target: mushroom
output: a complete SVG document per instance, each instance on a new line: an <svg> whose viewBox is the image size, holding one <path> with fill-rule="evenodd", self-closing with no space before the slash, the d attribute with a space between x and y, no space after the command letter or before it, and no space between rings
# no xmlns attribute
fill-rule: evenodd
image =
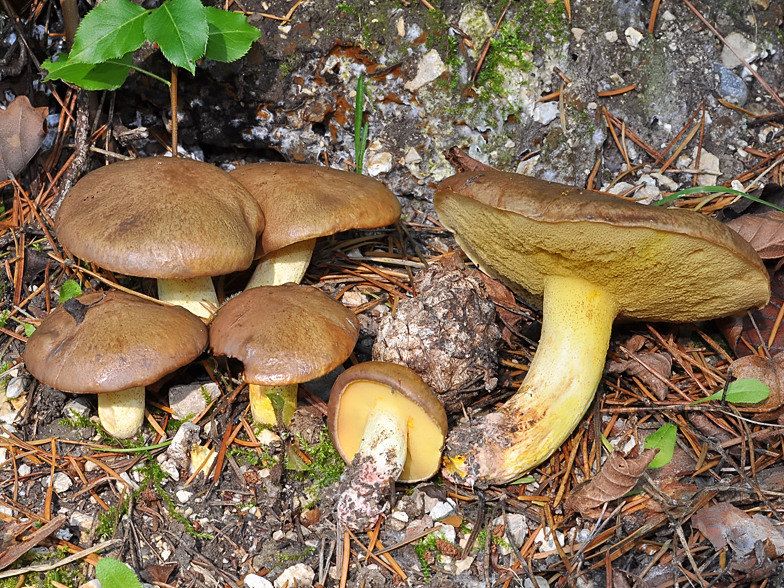
<svg viewBox="0 0 784 588"><path fill-rule="evenodd" d="M238 359L244 363L244 380L249 383L250 404L254 420L259 424L276 425L277 419L268 394L277 394L283 398L283 423L288 425L296 407L298 384L323 376L346 360L353 351L359 332L359 322L355 315L341 304L313 287L294 284L259 287L244 292L233 298L221 307L210 326L210 340L213 353Z"/></svg>
<svg viewBox="0 0 784 588"><path fill-rule="evenodd" d="M401 207L395 195L381 183L366 176L314 165L272 162L244 165L229 173L245 186L257 200L266 218L266 228L260 240L263 255L246 288L283 284L287 282L299 283L308 267L317 238L352 229L370 229L392 224L400 217Z"/></svg>
<svg viewBox="0 0 784 588"><path fill-rule="evenodd" d="M92 292L68 300L49 315L29 338L24 355L25 365L32 375L47 386L71 393L98 393L98 414L103 428L115 438L131 438L139 431L144 419L145 387L198 357L206 349L208 333L204 322L184 308L164 306L122 292Z"/></svg>
<svg viewBox="0 0 784 588"><path fill-rule="evenodd" d="M78 182L65 198L56 218L56 230L59 241L75 256L113 271L132 276L157 278L159 299L186 307L197 316L208 318L217 307L218 303L211 277L245 269L251 265L255 254L256 240L264 228L264 217L258 205L243 186L218 167L205 163L182 158L143 158L111 164L89 173Z"/></svg>
<svg viewBox="0 0 784 588"><path fill-rule="evenodd" d="M333 385L328 408L328 430L336 449L349 466L342 476L337 511L339 521L354 530L366 530L374 525L385 509L385 499L397 480L404 482L416 482L431 478L438 470L447 429L447 417L443 406L436 395L413 370L401 365L381 362L367 362L352 366L340 375Z"/></svg>
<svg viewBox="0 0 784 588"><path fill-rule="evenodd" d="M461 173L442 182L433 199L440 220L454 235L461 247L479 267L543 309L542 335L536 355L518 392L497 411L463 423L451 430L445 449L444 476L466 486L510 482L548 458L573 431L591 403L602 373L614 319L683 322L712 319L766 305L770 294L769 277L761 260L748 243L721 223L693 211L644 206L609 195L504 172Z"/></svg>

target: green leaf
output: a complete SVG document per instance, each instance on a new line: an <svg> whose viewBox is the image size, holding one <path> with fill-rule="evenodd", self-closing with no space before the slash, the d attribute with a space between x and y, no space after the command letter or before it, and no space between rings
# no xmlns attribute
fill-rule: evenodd
<svg viewBox="0 0 784 588"><path fill-rule="evenodd" d="M671 202L685 195L697 193L723 193L734 194L748 199L755 202L766 205L778 211L784 212L784 208L778 206L744 192L727 187L721 186L698 186L681 190L653 203L652 206L660 206Z"/></svg>
<svg viewBox="0 0 784 588"><path fill-rule="evenodd" d="M144 23L151 12L127 0L106 0L85 15L77 31L70 57L71 62L89 63L95 64L118 58L139 48L145 40Z"/></svg>
<svg viewBox="0 0 784 588"><path fill-rule="evenodd" d="M149 40L158 44L167 60L174 65L188 70L191 74L195 74L195 61L205 55L208 35L208 26L205 8L199 0L168 0L153 11L144 24L144 31Z"/></svg>
<svg viewBox="0 0 784 588"><path fill-rule="evenodd" d="M532 483L536 481L534 477L529 475L530 476L524 476L513 481L508 483L510 485L520 485Z"/></svg>
<svg viewBox="0 0 784 588"><path fill-rule="evenodd" d="M208 37L205 56L216 61L227 62L235 61L245 55L254 41L261 37L261 32L247 22L247 17L241 13L231 12L210 7L205 7L208 26Z"/></svg>
<svg viewBox="0 0 784 588"><path fill-rule="evenodd" d="M648 466L649 470L659 468L669 463L673 457L677 434L677 426L671 423L664 425L645 439L645 449L659 449L658 454Z"/></svg>
<svg viewBox="0 0 784 588"><path fill-rule="evenodd" d="M131 52L118 59L111 59L99 64L90 64L71 62L67 54L61 54L56 62L46 60L41 66L48 71L45 81L56 79L60 79L88 90L111 90L119 88L124 83L133 64Z"/></svg>
<svg viewBox="0 0 784 588"><path fill-rule="evenodd" d="M34 325L27 323L21 323L25 326L24 327L25 336L29 338L34 332L35 332L36 328Z"/></svg>
<svg viewBox="0 0 784 588"><path fill-rule="evenodd" d="M82 294L82 289L78 282L74 280L68 280L61 286L60 290L59 301L61 304L72 298L73 298Z"/></svg>
<svg viewBox="0 0 784 588"><path fill-rule="evenodd" d="M761 402L768 398L770 394L770 390L768 386L759 380L751 378L745 378L732 381L727 388L726 401L732 403L742 403L753 404ZM723 390L719 391L707 397L692 402L692 404L698 404L712 400L720 400L724 397Z"/></svg>
<svg viewBox="0 0 784 588"><path fill-rule="evenodd" d="M103 588L142 588L142 586L133 570L125 564L112 558L104 557L97 562L96 569L96 577L100 581Z"/></svg>
<svg viewBox="0 0 784 588"><path fill-rule="evenodd" d="M285 400L281 394L275 393L268 393L267 396L272 406L278 425L283 426L284 424L284 417L283 413L285 406Z"/></svg>

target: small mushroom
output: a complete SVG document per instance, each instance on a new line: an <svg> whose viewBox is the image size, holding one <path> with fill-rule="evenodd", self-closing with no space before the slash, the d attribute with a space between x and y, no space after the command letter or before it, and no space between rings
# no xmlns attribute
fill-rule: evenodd
<svg viewBox="0 0 784 588"><path fill-rule="evenodd" d="M288 282L299 283L308 267L317 238L352 229L368 229L386 226L393 223L400 217L401 207L395 195L381 183L366 176L314 165L272 162L246 165L233 170L230 175L242 183L257 200L266 218L266 228L260 240L260 246L263 256L245 289L282 284Z"/></svg>
<svg viewBox="0 0 784 588"><path fill-rule="evenodd" d="M116 438L131 438L139 431L144 419L145 387L197 358L207 347L207 329L202 321L184 308L163 306L123 292L112 291L85 294L67 301L52 312L29 338L24 355L25 365L33 376L50 387L72 393L98 393L98 413L103 429Z"/></svg>
<svg viewBox="0 0 784 588"><path fill-rule="evenodd" d="M316 288L291 284L260 287L244 291L221 307L210 326L210 341L214 354L237 358L244 363L244 380L249 383L250 403L254 420L260 424L277 425L277 419L268 394L279 394L283 399L283 423L288 425L296 407L298 384L323 376L346 360L352 352L359 334L359 323L354 313Z"/></svg>
<svg viewBox="0 0 784 588"><path fill-rule="evenodd" d="M603 370L614 319L687 322L717 318L766 305L770 295L769 277L761 260L748 243L721 223L692 211L645 206L608 195L504 172L487 171L459 174L443 181L434 196L435 211L470 258L485 272L501 280L543 311L542 333L536 355L518 392L499 411L475 418L452 429L445 448L444 476L467 486L510 482L548 458L574 430L592 401Z"/></svg>
<svg viewBox="0 0 784 588"><path fill-rule="evenodd" d="M447 417L443 406L436 395L414 371L402 365L380 362L365 362L351 367L341 374L333 385L328 408L328 430L336 449L349 466L342 475L337 510L339 521L354 530L365 530L373 526L384 511L386 498L396 481L415 482L431 478L438 470L447 429Z"/></svg>
<svg viewBox="0 0 784 588"><path fill-rule="evenodd" d="M59 241L75 256L115 272L138 277L157 278L159 299L185 307L200 317L207 318L217 309L218 303L211 277L247 269L253 261L257 239L264 227L264 217L257 203L242 185L218 167L190 159L161 157L137 159L115 163L98 169L84 176L66 196L56 218L56 230Z"/></svg>

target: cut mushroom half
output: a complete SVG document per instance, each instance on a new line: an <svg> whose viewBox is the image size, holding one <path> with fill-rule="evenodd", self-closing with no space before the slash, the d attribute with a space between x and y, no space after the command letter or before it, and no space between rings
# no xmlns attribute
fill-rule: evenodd
<svg viewBox="0 0 784 588"><path fill-rule="evenodd" d="M68 300L49 315L29 338L24 355L25 364L31 374L44 384L62 391L79 394L90 393L98 394L98 411L101 425L112 436L125 439L135 437L144 421L145 387L197 358L207 347L207 329L202 321L184 308L165 306L128 294L114 291L103 293L90 293Z"/></svg>
<svg viewBox="0 0 784 588"><path fill-rule="evenodd" d="M612 196L504 172L486 171L459 174L442 182L433 199L437 214L469 257L489 275L498 278L531 303L543 309L542 336L534 359L518 392L499 410L453 427L446 444L443 474L453 482L473 486L508 483L545 460L565 441L585 414L600 381L614 319L679 322L705 320L734 314L766 305L770 295L769 279L762 261L746 241L722 224L693 211L644 206Z"/></svg>
<svg viewBox="0 0 784 588"><path fill-rule="evenodd" d="M380 362L368 362L352 366L340 375L333 386L328 409L328 429L336 449L349 466L342 476L337 511L339 522L354 530L370 529L385 511L388 493L396 481L415 482L431 478L438 470L447 427L446 413L436 394L409 368L396 364Z"/></svg>
<svg viewBox="0 0 784 588"><path fill-rule="evenodd" d="M253 261L257 240L264 228L264 217L256 201L239 182L218 167L190 159L161 157L137 159L115 163L98 169L84 176L66 196L56 218L56 230L59 241L75 256L120 274L158 279L159 299L186 308L198 316L207 319L219 307L211 277L247 269Z"/></svg>
<svg viewBox="0 0 784 588"><path fill-rule="evenodd" d="M401 208L397 198L380 182L366 176L314 165L271 162L241 166L230 172L256 198L266 218L266 228L260 239L258 253L263 255L245 290L261 286L279 285L288 282L299 283L307 270L317 238L352 229L370 229L390 225L400 218Z"/></svg>
<svg viewBox="0 0 784 588"><path fill-rule="evenodd" d="M294 284L286 284L278 286L266 286L250 289L233 298L221 307L210 326L210 341L214 354L236 358L244 363L244 380L249 384L250 404L254 421L263 425L277 425L278 421L270 396L274 394L282 399L282 419L284 425L288 425L296 408L298 384L310 381L326 374L344 362L352 352L359 334L359 323L354 313L316 288Z"/></svg>

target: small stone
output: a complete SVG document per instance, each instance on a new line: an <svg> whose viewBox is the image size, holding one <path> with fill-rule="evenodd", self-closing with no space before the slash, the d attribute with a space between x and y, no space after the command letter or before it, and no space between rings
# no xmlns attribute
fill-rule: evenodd
<svg viewBox="0 0 784 588"><path fill-rule="evenodd" d="M601 190L607 192L611 194L617 195L625 193L632 189L634 186L626 182L619 182L610 187L602 186Z"/></svg>
<svg viewBox="0 0 784 588"><path fill-rule="evenodd" d="M130 487L131 490L138 490L139 486L135 481L131 479L130 475L126 472L122 472L119 477L128 484L123 484L119 481L116 482L118 490L121 494L125 492Z"/></svg>
<svg viewBox="0 0 784 588"><path fill-rule="evenodd" d="M673 192L678 190L679 184L664 174L656 173L655 172L650 174L650 176L656 179L660 186L662 186L668 190Z"/></svg>
<svg viewBox="0 0 784 588"><path fill-rule="evenodd" d="M185 504L193 497L194 493L186 490L178 490L175 495L180 503Z"/></svg>
<svg viewBox="0 0 784 588"><path fill-rule="evenodd" d="M190 422L186 422L181 424L165 454L167 458L173 461L176 465L182 469L186 469L190 461L189 457L191 448L194 444L198 443L201 429L198 425Z"/></svg>
<svg viewBox="0 0 784 588"><path fill-rule="evenodd" d="M352 290L348 290L350 291L345 292L341 298L341 302L347 307L352 308L360 306L368 301L368 300L363 293Z"/></svg>
<svg viewBox="0 0 784 588"><path fill-rule="evenodd" d="M279 436L269 429L262 429L256 436L258 442L264 446L268 446L279 442L282 440Z"/></svg>
<svg viewBox="0 0 784 588"><path fill-rule="evenodd" d="M555 545L555 541L549 527L544 529L540 529L534 540L535 543L539 544L539 552L545 552L553 551L556 549ZM564 534L556 529L555 534L560 545L564 546L565 539Z"/></svg>
<svg viewBox="0 0 784 588"><path fill-rule="evenodd" d="M454 563L454 574L459 575L466 571L470 568L474 561L474 556L466 556L465 558L456 560Z"/></svg>
<svg viewBox="0 0 784 588"><path fill-rule="evenodd" d="M365 168L367 172L371 177L375 177L383 173L388 173L392 168L392 155L390 152L382 151L380 152L371 152L368 154L367 161Z"/></svg>
<svg viewBox="0 0 784 588"><path fill-rule="evenodd" d="M405 37L405 25L403 17L399 17L399 18L396 25L396 31L398 36L401 37Z"/></svg>
<svg viewBox="0 0 784 588"><path fill-rule="evenodd" d="M540 102L535 107L533 113L533 120L543 125L546 125L553 121L559 114L559 104L556 102Z"/></svg>
<svg viewBox="0 0 784 588"><path fill-rule="evenodd" d="M312 568L302 563L299 563L286 569L274 582L274 588L280 588L296 586L300 588L306 588L312 586L315 573Z"/></svg>
<svg viewBox="0 0 784 588"><path fill-rule="evenodd" d="M734 49L737 54L750 64L753 61L759 56L759 52L757 44L747 38L743 35L737 32L733 32L725 37L726 45L722 50L721 57L722 64L729 69L734 69L742 64L730 48Z"/></svg>
<svg viewBox="0 0 784 588"><path fill-rule="evenodd" d="M717 156L703 149L700 152L700 157L699 162L696 161L697 153L697 147L695 147L693 154L695 164L700 170L704 170L704 173L697 175L696 183L700 186L706 186L715 185L721 173L720 166L720 162Z"/></svg>
<svg viewBox="0 0 784 588"><path fill-rule="evenodd" d="M576 41L579 43L585 31L586 30L579 28L575 27L571 29L571 31Z"/></svg>
<svg viewBox="0 0 784 588"><path fill-rule="evenodd" d="M160 463L161 470L168 476L175 481L179 481L180 479L179 468L173 460L164 458Z"/></svg>
<svg viewBox="0 0 784 588"><path fill-rule="evenodd" d="M662 15L665 21L667 21L671 22L676 20L676 18L670 11L666 10L663 15Z"/></svg>
<svg viewBox="0 0 784 588"><path fill-rule="evenodd" d="M418 163L422 161L422 158L414 147L410 147L407 151L405 156L403 160L406 165L410 165Z"/></svg>
<svg viewBox="0 0 784 588"><path fill-rule="evenodd" d="M274 532L272 536L272 540L279 541L285 538L285 533L281 530L279 529Z"/></svg>
<svg viewBox="0 0 784 588"><path fill-rule="evenodd" d="M18 473L19 477L23 477L28 475L30 474L32 470L30 465L24 463L20 465L18 469Z"/></svg>
<svg viewBox="0 0 784 588"><path fill-rule="evenodd" d="M638 185L643 185L643 187L634 194L635 200L644 204L648 205L661 198L661 193L654 178L647 174L643 174L636 183Z"/></svg>
<svg viewBox="0 0 784 588"><path fill-rule="evenodd" d="M445 518L450 515L454 513L454 504L450 504L449 502L442 502L438 501L429 512L430 517L435 521Z"/></svg>
<svg viewBox="0 0 784 588"><path fill-rule="evenodd" d="M405 528L407 524L409 519L408 515L404 512L400 511L394 511L389 517L386 522L390 529L397 531L401 531Z"/></svg>
<svg viewBox="0 0 784 588"><path fill-rule="evenodd" d="M742 107L747 102L749 95L748 89L742 78L726 67L719 64L714 64L714 74L718 74L719 80L717 88L717 92L722 99Z"/></svg>
<svg viewBox="0 0 784 588"><path fill-rule="evenodd" d="M100 581L96 578L79 586L79 588L102 588L102 585Z"/></svg>
<svg viewBox="0 0 784 588"><path fill-rule="evenodd" d="M198 415L203 412L208 404L207 399L211 402L220 397L221 393L219 386L213 382L206 383L195 383L171 387L169 391L169 406L174 412L175 419L181 420Z"/></svg>
<svg viewBox="0 0 784 588"><path fill-rule="evenodd" d="M59 494L68 491L73 485L73 480L66 474L62 472L58 472L54 474L53 478L45 478L43 482L45 487L49 486L50 481L52 482L54 491Z"/></svg>
<svg viewBox="0 0 784 588"><path fill-rule="evenodd" d="M455 528L451 525L447 525L436 523L437 530L433 532L434 535L449 542L453 544L456 542L456 532Z"/></svg>
<svg viewBox="0 0 784 588"><path fill-rule="evenodd" d="M510 533L517 548L523 545L528 530L525 516L520 514L507 514L507 518L509 525L509 533L504 534L505 540ZM511 554L511 546L502 543L499 547L499 552L503 555L507 555ZM493 521L494 526L505 525L504 517L500 516Z"/></svg>
<svg viewBox="0 0 784 588"><path fill-rule="evenodd" d="M628 27L624 32L625 37L628 44L632 49L636 49L639 45L644 36L640 31L633 27Z"/></svg>
<svg viewBox="0 0 784 588"><path fill-rule="evenodd" d="M535 581L536 579L537 587L535 588L549 588L549 585L546 579L540 576L534 576ZM533 582L529 578L525 578L524 583L524 588L534 588Z"/></svg>
<svg viewBox="0 0 784 588"><path fill-rule="evenodd" d="M9 381L7 385L5 394L8 399L12 399L19 398L23 394L28 383L27 378L19 377L14 377Z"/></svg>
<svg viewBox="0 0 784 588"><path fill-rule="evenodd" d="M418 65L417 73L414 79L409 81L405 84L405 88L411 92L415 92L425 85L433 81L448 70L442 61L438 52L434 48L423 56Z"/></svg>
<svg viewBox="0 0 784 588"><path fill-rule="evenodd" d="M87 400L82 398L76 398L78 399L73 399L66 403L63 409L63 416L68 419L72 419L76 417L84 419L89 419L91 412L90 406Z"/></svg>
<svg viewBox="0 0 784 588"><path fill-rule="evenodd" d="M84 469L85 473L91 473L97 471L102 468L93 462L89 461L85 461L84 465Z"/></svg>
<svg viewBox="0 0 784 588"><path fill-rule="evenodd" d="M69 526L78 528L80 532L90 532L94 520L93 516L77 511L73 511L70 516L68 524Z"/></svg>
<svg viewBox="0 0 784 588"><path fill-rule="evenodd" d="M610 31L606 33L605 32L604 36L607 41L611 43L615 43L618 39L618 35L616 31Z"/></svg>
<svg viewBox="0 0 784 588"><path fill-rule="evenodd" d="M243 580L244 587L253 588L273 588L273 584L267 579L262 577L255 574L247 574Z"/></svg>

